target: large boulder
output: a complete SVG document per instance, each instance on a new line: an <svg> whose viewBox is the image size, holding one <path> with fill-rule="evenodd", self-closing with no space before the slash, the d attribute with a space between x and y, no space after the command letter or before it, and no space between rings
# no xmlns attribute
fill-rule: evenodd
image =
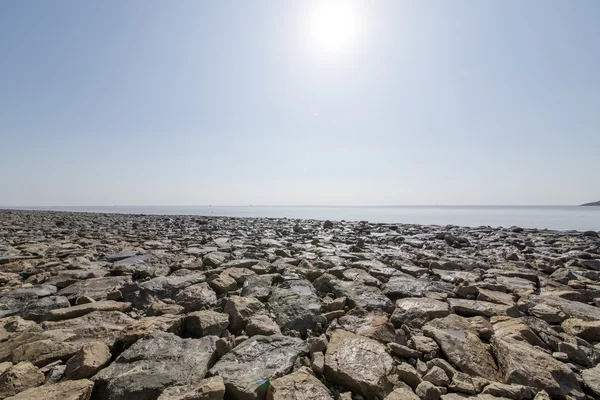
<svg viewBox="0 0 600 400"><path fill-rule="evenodd" d="M434 339L450 363L463 372L491 380L496 380L498 376L498 369L493 357L487 346L480 339L473 329L461 329L458 327L446 328L442 326L436 326L434 319L431 323L426 324L423 328L424 334Z"/></svg>
<svg viewBox="0 0 600 400"><path fill-rule="evenodd" d="M492 346L500 368L502 380L507 383L531 386L540 390L544 390L554 398L563 398L567 396L582 397L581 388L575 374L564 364L558 361L550 355L526 342L513 339L509 337L492 337Z"/></svg>
<svg viewBox="0 0 600 400"><path fill-rule="evenodd" d="M374 340L342 330L335 330L331 338L325 356L325 375L329 381L361 394L368 399L380 398L384 397L392 391L396 379L394 362L391 356L387 353L384 345Z"/></svg>
<svg viewBox="0 0 600 400"><path fill-rule="evenodd" d="M265 336L257 335L245 341L223 356L210 371L210 375L223 377L227 390L227 394L232 398L240 400L261 399L266 397L270 378L284 375L291 370L297 357L307 352L306 344L300 339L279 335Z"/></svg>
<svg viewBox="0 0 600 400"><path fill-rule="evenodd" d="M314 329L314 319L320 312L320 302L311 283L305 280L292 280L283 282L273 289L272 294L269 300L269 304L275 314L276 323L283 329L289 329L304 333L309 329Z"/></svg>
<svg viewBox="0 0 600 400"><path fill-rule="evenodd" d="M165 388L174 385L184 385L192 383L203 378L216 359L215 344L218 338L210 335L200 339L183 339L171 333L157 331L137 341L106 368L102 370L91 379L97 384L94 393L94 399L123 400L134 398L141 400L150 399L156 399Z"/></svg>

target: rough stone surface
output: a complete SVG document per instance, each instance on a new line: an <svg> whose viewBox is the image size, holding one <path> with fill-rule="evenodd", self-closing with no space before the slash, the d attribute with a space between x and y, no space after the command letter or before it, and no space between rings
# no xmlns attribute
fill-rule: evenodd
<svg viewBox="0 0 600 400"><path fill-rule="evenodd" d="M111 358L111 354L107 345L101 342L90 342L83 345L79 351L71 358L66 362L66 368L64 372L63 379L68 380L77 380L91 377L108 363Z"/></svg>
<svg viewBox="0 0 600 400"><path fill-rule="evenodd" d="M211 377L189 385L175 386L171 386L164 390L158 398L158 400L223 400L225 393L225 386L222 377Z"/></svg>
<svg viewBox="0 0 600 400"><path fill-rule="evenodd" d="M298 371L293 373L270 381L270 384L267 396L267 400L318 400L333 399L329 390L314 376L302 368Z"/></svg>
<svg viewBox="0 0 600 400"><path fill-rule="evenodd" d="M213 336L208 336L201 339L182 339L171 333L155 332L136 342L107 367L103 369L91 379L97 384L94 393L94 399L123 400L132 398L141 399L150 399L158 397L167 386L189 384L202 379L216 358L215 345L217 338Z"/></svg>
<svg viewBox="0 0 600 400"><path fill-rule="evenodd" d="M301 355L308 352L303 340L280 335L264 336L257 335L247 340L223 356L210 371L210 375L223 377L228 395L235 399L247 399L264 398L267 392L269 379L284 375L291 371L295 361Z"/></svg>
<svg viewBox="0 0 600 400"><path fill-rule="evenodd" d="M361 394L367 398L372 399L377 396L384 397L392 391L395 380L395 366L393 360L387 353L383 345L371 339L342 330L336 330L333 334L328 346L325 356L325 374L328 379Z"/></svg>
<svg viewBox="0 0 600 400"><path fill-rule="evenodd" d="M82 389L73 391L75 398L90 396L91 387L77 378L90 376L97 383L93 398L246 398L265 398L271 385L273 396L319 396L319 389L290 391L289 386L322 383L333 398L358 400L389 397L499 400L503 399L590 399L598 396L597 366L600 361L600 244L598 232L554 231L513 227L503 228L371 223L364 221L323 221L276 218L237 218L185 215L148 215L0 210L0 376L8 379L19 363L31 363L30 376L44 374L45 384L22 391L32 398L67 398L69 382L83 382ZM209 379L209 372L220 357L218 373ZM332 367L332 354L338 354L342 362ZM151 337L155 345L140 349Z"/></svg>
<svg viewBox="0 0 600 400"><path fill-rule="evenodd" d="M43 373L35 366L29 362L24 361L10 367L0 375L0 400L17 394L20 392L33 387L36 387L44 383L45 377Z"/></svg>
<svg viewBox="0 0 600 400"><path fill-rule="evenodd" d="M26 390L8 399L13 400L39 400L43 399L62 400L89 400L91 396L94 385L94 383L86 379L69 381L52 384L37 387Z"/></svg>

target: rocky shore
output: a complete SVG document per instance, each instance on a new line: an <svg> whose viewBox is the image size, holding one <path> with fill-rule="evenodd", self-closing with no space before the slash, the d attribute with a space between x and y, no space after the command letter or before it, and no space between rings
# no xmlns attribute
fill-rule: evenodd
<svg viewBox="0 0 600 400"><path fill-rule="evenodd" d="M454 400L469 398L488 400L600 399L600 240L598 232L561 232L517 228L473 228L278 219L132 215L0 210L0 399L120 400L131 399L191 400L198 399L325 399Z"/></svg>

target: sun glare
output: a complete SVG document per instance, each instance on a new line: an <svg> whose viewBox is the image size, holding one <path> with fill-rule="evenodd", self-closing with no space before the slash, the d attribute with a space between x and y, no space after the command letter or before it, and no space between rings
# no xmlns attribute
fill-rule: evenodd
<svg viewBox="0 0 600 400"><path fill-rule="evenodd" d="M315 47L324 52L339 52L347 50L351 48L356 39L357 23L356 9L354 3L350 0L322 0L317 3L312 16L310 29L313 43Z"/></svg>

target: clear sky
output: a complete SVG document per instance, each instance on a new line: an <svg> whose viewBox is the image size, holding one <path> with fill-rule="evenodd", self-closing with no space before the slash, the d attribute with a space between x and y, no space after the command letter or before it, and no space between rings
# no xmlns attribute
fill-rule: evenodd
<svg viewBox="0 0 600 400"><path fill-rule="evenodd" d="M348 1L328 7L313 1L286 0L226 1L41 1L5 1L0 3L0 205L231 205L576 204L600 199L600 0L402 1L394 0Z"/></svg>

